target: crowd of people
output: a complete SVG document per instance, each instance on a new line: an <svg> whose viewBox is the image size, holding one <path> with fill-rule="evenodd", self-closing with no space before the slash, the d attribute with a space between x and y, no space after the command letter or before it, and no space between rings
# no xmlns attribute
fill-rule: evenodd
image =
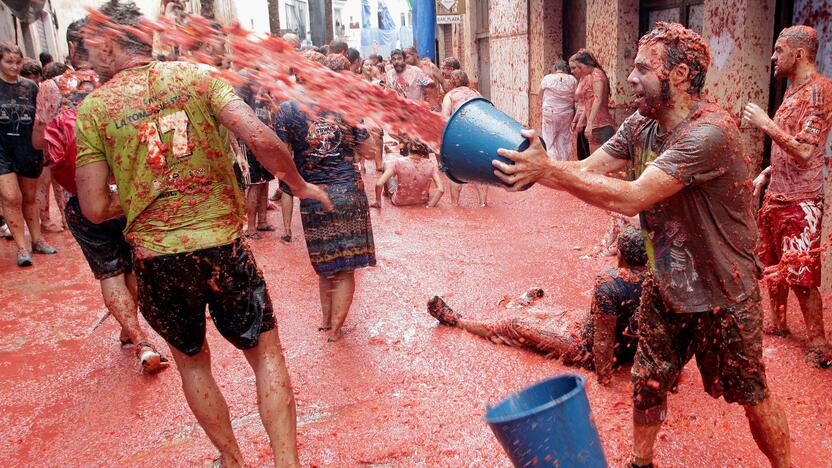
<svg viewBox="0 0 832 468"><path fill-rule="evenodd" d="M461 186L442 176L436 149L416 137L390 129L366 116L356 121L326 109L314 111L294 100L279 102L253 78L255 69L240 69L222 52L223 44L208 39L187 50L173 48L160 58L143 35L134 33L143 17L134 4L109 0L93 16L73 22L67 30L68 67L42 55L37 63L12 44L0 44L0 190L6 234L16 242L18 266L32 265L32 254L55 254L40 229L71 231L100 286L105 305L121 326L121 345L134 345L142 370L151 374L169 367L168 359L150 345L138 321L137 310L169 345L190 409L220 453L218 464L243 466L243 458L233 432L225 400L212 375L205 309L222 336L243 352L255 373L259 408L278 466L297 466L295 406L268 287L248 243L275 229L266 219L273 200L281 205L285 243L292 242L292 210L298 197L307 252L318 279L322 330L330 342L340 340L356 289L355 270L377 265L371 213L385 204L436 207L448 186L452 205L459 205ZM788 423L768 386L762 358L762 334L788 334L785 313L789 291L795 291L808 330L807 362L820 368L832 365L832 350L825 336L819 287L825 141L832 124L832 82L816 72L817 32L803 25L783 30L774 48L775 75L790 80L786 98L773 119L753 103L745 108L742 117L774 140L771 162L753 181L734 117L701 97L711 56L702 37L678 25L661 23L641 39L630 81L637 110L616 129L609 107L610 81L592 53L582 49L567 60L557 60L541 84L543 146L532 131L523 132L532 142L526 151L499 150L513 165L494 161L495 174L514 191L533 183L567 193L614 214L640 217L640 229L627 225L615 233L618 267L598 276L589 311L525 311L543 292L537 288L520 299L515 317L494 323L466 319L437 296L428 301L428 312L443 325L458 327L497 343L520 346L594 370L605 384L614 366L633 362L633 466L651 466L656 435L667 414L667 392L674 389L683 366L695 355L706 392L744 406L755 441L774 466L789 466ZM457 59L449 56L438 66L412 48L366 57L340 40L321 47L303 47L300 38L289 33L282 38L306 58L339 73L350 73L448 118L477 93ZM764 330L759 279L769 287L771 327ZM369 202L362 175L369 163L376 171L373 202ZM235 87L213 71L230 68L241 78ZM752 200L769 183L761 211L755 219ZM50 186L62 218L50 220ZM476 185L479 206L487 207L488 187ZM165 15L182 20L178 2L169 2ZM178 61L190 55L209 58L207 66ZM101 34L110 26L124 27L118 35ZM269 196L269 182L278 179L280 190Z"/></svg>

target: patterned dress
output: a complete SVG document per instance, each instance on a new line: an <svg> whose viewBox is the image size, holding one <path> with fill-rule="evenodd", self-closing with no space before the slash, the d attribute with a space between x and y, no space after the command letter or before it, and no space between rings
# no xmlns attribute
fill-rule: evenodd
<svg viewBox="0 0 832 468"><path fill-rule="evenodd" d="M323 112L313 119L293 102L282 103L275 125L276 134L293 150L295 164L300 174L307 182L320 185L330 196L334 209L328 213L319 202L307 199L301 200L300 209L305 238L311 263L317 275L328 276L341 271L348 271L375 265L376 259L368 201L357 165L356 148L369 137L367 131L348 125L337 113ZM283 184L281 188L286 192L288 188Z"/></svg>

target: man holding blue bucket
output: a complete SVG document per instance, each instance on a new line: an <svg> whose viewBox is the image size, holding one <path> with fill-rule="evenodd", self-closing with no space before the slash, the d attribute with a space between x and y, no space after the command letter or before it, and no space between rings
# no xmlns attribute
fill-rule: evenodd
<svg viewBox="0 0 832 468"><path fill-rule="evenodd" d="M710 60L708 45L701 36L677 24L660 23L641 39L633 71L627 79L634 89L638 111L624 121L614 137L583 162L552 161L532 131L523 132L533 143L523 152L500 150L499 154L514 161L513 166L494 160L495 174L515 191L532 183L567 192L598 207L631 216L640 213L654 279L646 281L638 316L639 342L632 373L634 388L634 431L633 466L652 466L653 445L666 413L667 391L672 388L685 365L695 354L706 392L744 406L755 442L774 467L790 467L789 430L785 414L768 389L762 357L762 312L758 281L762 271L754 251L758 233L753 215L749 164L742 150L741 135L732 116L700 98ZM614 179L606 174L627 168L630 181Z"/></svg>

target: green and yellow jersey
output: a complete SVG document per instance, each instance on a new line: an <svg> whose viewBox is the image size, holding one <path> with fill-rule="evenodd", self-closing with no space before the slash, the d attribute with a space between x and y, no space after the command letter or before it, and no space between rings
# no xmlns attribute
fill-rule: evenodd
<svg viewBox="0 0 832 468"><path fill-rule="evenodd" d="M125 70L89 95L79 107L76 131L78 152L77 167L100 161L107 161L118 187L120 201L127 218L126 237L131 244L161 253L182 253L227 244L239 237L245 212L243 199L232 168L234 158L226 129L219 124L218 117L225 106L238 98L230 85L193 65L177 62L152 62L146 65Z"/></svg>

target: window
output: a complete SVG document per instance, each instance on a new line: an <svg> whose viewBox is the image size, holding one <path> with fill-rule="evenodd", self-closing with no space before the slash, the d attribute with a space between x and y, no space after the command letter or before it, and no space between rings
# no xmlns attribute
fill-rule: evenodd
<svg viewBox="0 0 832 468"><path fill-rule="evenodd" d="M652 29L658 21L673 22L681 24L700 34L703 32L704 16L704 0L653 0L647 1L641 0L640 5L640 37Z"/></svg>

